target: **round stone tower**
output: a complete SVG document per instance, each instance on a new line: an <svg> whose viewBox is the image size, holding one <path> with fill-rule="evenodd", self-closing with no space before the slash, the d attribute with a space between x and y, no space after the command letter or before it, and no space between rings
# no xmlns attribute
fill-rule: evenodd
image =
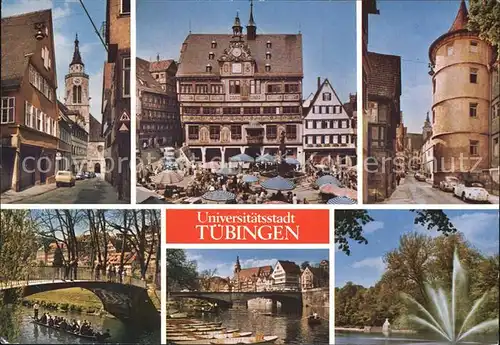
<svg viewBox="0 0 500 345"><path fill-rule="evenodd" d="M465 1L462 0L456 17L449 31L442 35L433 42L429 50L433 90L432 121L432 137L434 144L434 157L436 161L436 170L434 174L434 184L439 183L446 176L451 175L465 179L478 174L484 169L488 168L488 123L490 96L489 73L488 66L493 56L493 50L490 45L479 39L477 33L467 30L468 13Z"/></svg>

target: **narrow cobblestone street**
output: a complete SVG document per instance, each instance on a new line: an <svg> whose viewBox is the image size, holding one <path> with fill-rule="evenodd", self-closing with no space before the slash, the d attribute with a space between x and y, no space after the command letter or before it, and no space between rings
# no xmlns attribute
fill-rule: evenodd
<svg viewBox="0 0 500 345"><path fill-rule="evenodd" d="M56 188L55 184L39 186L35 186L21 192L7 191L1 195L1 202L4 204L12 203L17 204L119 204L127 202L118 200L118 195L114 188L107 182L99 178L95 178L77 181L75 187L62 187Z"/></svg>

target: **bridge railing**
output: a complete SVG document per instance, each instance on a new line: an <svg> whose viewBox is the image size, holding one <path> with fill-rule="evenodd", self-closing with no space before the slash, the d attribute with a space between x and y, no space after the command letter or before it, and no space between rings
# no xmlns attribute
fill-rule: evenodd
<svg viewBox="0 0 500 345"><path fill-rule="evenodd" d="M110 282L136 286L147 289L147 281L125 274L121 275L103 270L96 270L91 268L83 267L73 268L69 270L63 267L40 266L32 269L20 279L15 281L8 281L0 279L0 289L4 289L21 287L36 283L50 283L76 281L91 281Z"/></svg>

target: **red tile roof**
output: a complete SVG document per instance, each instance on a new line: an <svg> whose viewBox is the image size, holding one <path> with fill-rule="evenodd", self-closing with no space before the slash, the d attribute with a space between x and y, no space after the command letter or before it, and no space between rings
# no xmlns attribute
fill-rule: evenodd
<svg viewBox="0 0 500 345"><path fill-rule="evenodd" d="M159 72L167 70L174 61L175 60L169 59L167 60L162 60L151 62L149 64L149 71L152 72Z"/></svg>
<svg viewBox="0 0 500 345"><path fill-rule="evenodd" d="M271 274L272 272L272 266L264 266L260 267L255 267L242 269L239 273L239 279L245 279L252 278L253 276L257 277L262 276L267 276Z"/></svg>
<svg viewBox="0 0 500 345"><path fill-rule="evenodd" d="M449 32L453 32L461 30L467 29L468 17L468 11L464 0L462 0L457 14L455 19L449 31Z"/></svg>

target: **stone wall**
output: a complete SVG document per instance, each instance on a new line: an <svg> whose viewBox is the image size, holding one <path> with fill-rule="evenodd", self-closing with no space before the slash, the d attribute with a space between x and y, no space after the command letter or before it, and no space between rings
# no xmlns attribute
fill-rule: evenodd
<svg viewBox="0 0 500 345"><path fill-rule="evenodd" d="M329 287L324 287L322 288L318 288L306 290L302 290L302 299L303 307L318 307L329 308Z"/></svg>

